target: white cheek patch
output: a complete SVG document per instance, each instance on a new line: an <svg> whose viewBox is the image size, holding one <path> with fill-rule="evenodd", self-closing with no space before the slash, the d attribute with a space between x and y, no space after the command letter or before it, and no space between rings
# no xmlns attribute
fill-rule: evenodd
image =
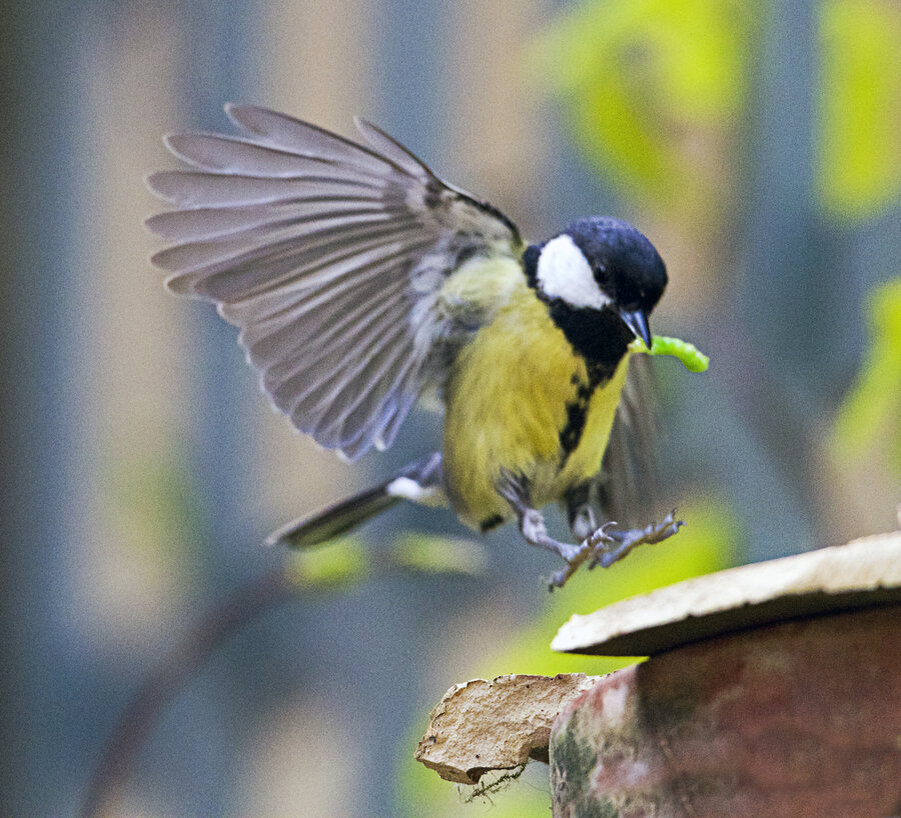
<svg viewBox="0 0 901 818"><path fill-rule="evenodd" d="M559 298L575 307L601 309L611 301L601 290L595 280L590 266L582 252L569 235L563 234L552 239L543 248L538 260L536 276L541 292L551 298Z"/></svg>

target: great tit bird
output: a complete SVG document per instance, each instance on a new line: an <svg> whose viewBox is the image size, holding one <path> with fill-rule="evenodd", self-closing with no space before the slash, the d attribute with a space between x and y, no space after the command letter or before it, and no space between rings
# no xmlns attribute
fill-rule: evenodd
<svg viewBox="0 0 901 818"><path fill-rule="evenodd" d="M652 344L648 320L668 281L664 263L649 239L628 223L604 216L579 219L543 243L526 244L512 221L495 207L442 180L401 144L368 122L356 120L364 146L305 122L259 107L228 105L225 111L242 136L195 133L168 135L165 145L192 169L158 172L147 178L152 191L178 208L149 218L148 227L173 244L152 256L152 263L172 273L165 282L174 293L214 301L221 316L240 328L239 340L274 406L320 445L355 460L373 448L389 448L414 404L427 393L444 405L442 452L426 455L383 484L275 532L268 540L303 548L332 538L402 499L451 506L463 522L484 532L514 518L527 542L559 554L567 564L551 578L551 587L562 585L581 563L610 565L640 543L659 542L679 530L673 515L643 529L622 530L609 523L599 528L595 505L616 494L619 475L601 467L615 421L622 437L630 434L624 419L635 403L623 398L634 338ZM548 535L540 509L553 501L566 507L576 543L559 542Z"/></svg>

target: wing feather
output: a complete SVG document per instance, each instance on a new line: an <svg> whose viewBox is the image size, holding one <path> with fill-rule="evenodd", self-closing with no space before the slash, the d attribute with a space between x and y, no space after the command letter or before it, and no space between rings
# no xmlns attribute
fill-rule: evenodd
<svg viewBox="0 0 901 818"><path fill-rule="evenodd" d="M378 430L377 424L365 424L361 421L376 416L388 400L399 379L414 365L414 361L402 345L384 346L371 360L364 377L349 382L330 404L331 409L318 431L325 437L334 441L336 446L341 446L356 436L359 430L364 428L373 439Z"/></svg>
<svg viewBox="0 0 901 818"><path fill-rule="evenodd" d="M419 391L416 387L418 372L412 368L398 387L388 407L390 411L386 411L384 419L375 435L374 442L377 448L384 450L392 445L403 421L418 397Z"/></svg>
<svg viewBox="0 0 901 818"><path fill-rule="evenodd" d="M338 201L359 196L370 196L381 200L382 187L377 180L365 178L347 179L347 171L339 167L327 166L306 174L300 173L290 178L265 178L237 175L217 175L204 172L180 170L162 171L151 174L146 179L147 186L155 195L171 204L187 209L202 207L239 207L302 200L307 197L330 197Z"/></svg>
<svg viewBox="0 0 901 818"><path fill-rule="evenodd" d="M255 363L265 366L267 388L304 373L312 380L312 368L332 354L334 349L361 342L363 336L376 321L381 326L402 321L407 310L403 298L395 297L387 299L382 299L374 306L369 302L330 324L326 323L325 327L317 337L316 332L323 323L315 320L291 325L280 330L280 337L274 338L270 344L259 346L263 348L250 350L251 360ZM286 330L295 333L285 345L288 356L272 354L272 349L278 349L279 342L290 335ZM306 341L297 341L298 329L318 338L315 346ZM276 360L272 365L266 366L264 357L267 353ZM335 377L335 373L328 372L328 377Z"/></svg>
<svg viewBox="0 0 901 818"><path fill-rule="evenodd" d="M357 128L369 144L380 154L391 161L395 166L405 171L415 178L420 176L424 173L430 177L435 178L431 170L409 150L376 126L364 119L358 117L354 120Z"/></svg>
<svg viewBox="0 0 901 818"><path fill-rule="evenodd" d="M363 333L358 337L367 342L366 351L355 359L351 366L342 366L336 378L324 376L315 381L312 388L305 384L301 389L299 399L296 395L297 390L291 390L288 400L292 401L291 416L300 429L302 424L310 426L312 435L318 429L323 427L323 418L330 409L340 412L343 407L338 398L348 389L367 367L374 366L378 355L394 345L399 352L410 352L398 343L402 340L403 328L395 324L394 327L377 326L367 333ZM323 365L322 369L334 371L336 362L341 367L342 361L333 352L322 361ZM278 390L272 396L277 400Z"/></svg>
<svg viewBox="0 0 901 818"><path fill-rule="evenodd" d="M632 355L630 367L603 461L598 483L598 498L604 517L628 525L644 524L649 510L656 502L657 486L654 451L658 430L658 418L653 408L657 403L654 399L655 388L651 357L644 355Z"/></svg>
<svg viewBox="0 0 901 818"><path fill-rule="evenodd" d="M383 203L377 197L338 198L308 198L289 200L279 205L270 204L220 208L198 208L184 213L179 211L162 213L147 220L147 226L157 234L170 241L185 243L229 236L265 226L276 227L336 219L347 219L352 220L391 215L391 210L386 211ZM396 209L393 214L401 215L402 211Z"/></svg>
<svg viewBox="0 0 901 818"><path fill-rule="evenodd" d="M350 163L311 152L295 151L246 138L206 133L169 134L164 141L171 153L189 165L203 171L227 175L242 175L264 178L292 178L303 172L317 173L322 167L335 166L341 168L351 167ZM376 180L383 178L384 169L392 166L390 162L373 163L370 158L372 153L362 153L352 167L354 176Z"/></svg>
<svg viewBox="0 0 901 818"><path fill-rule="evenodd" d="M271 320L257 327L253 335L245 331L242 341L254 365L275 375L285 363L297 355L297 363L288 365L292 367L302 366L301 352L310 345L308 339L316 336L319 347L331 342L344 329L361 321L368 315L379 309L396 309L403 313L406 309L404 282L395 282L386 288L376 279L348 289L330 300L326 309L315 309L318 298L310 298L297 310L278 322Z"/></svg>
<svg viewBox="0 0 901 818"><path fill-rule="evenodd" d="M352 167L356 170L366 167L378 177L382 177L387 170L404 171L417 178L424 167L420 161L404 150L404 160L413 159L411 164L398 163L391 158L391 152L380 152L354 142L310 123L304 122L284 114L259 107L227 104L225 110L232 122L251 135L256 143L318 161L327 161Z"/></svg>
<svg viewBox="0 0 901 818"><path fill-rule="evenodd" d="M368 144L360 144L283 114L256 107L228 105L225 111L242 135L188 133L166 136L166 146L191 169L158 172L148 176L148 187L176 209L149 218L148 226L172 244L151 257L154 264L171 273L166 284L176 293L213 301L224 318L240 327L239 339L274 405L323 446L340 449L349 457L360 456L373 446L389 447L423 387L441 379L436 343L474 331L472 316L490 312L481 304L459 311L467 316L465 325L436 307L442 286L464 260L477 256L519 258L523 248L515 225L498 210L447 184L403 146L370 123L358 119L357 127Z"/></svg>
<svg viewBox="0 0 901 818"><path fill-rule="evenodd" d="M315 273L323 273L318 281L332 278L331 265L360 256L366 251L393 248L392 242L416 237L416 225L401 223L387 223L378 230L370 225L344 228L339 235L323 233L304 236L306 243L290 236L241 251L241 241L203 242L172 247L170 256L151 259L163 269L179 268L178 275L168 280L167 285L175 292L203 297L226 304L235 303L301 280ZM306 285L313 286L316 281L310 280Z"/></svg>
<svg viewBox="0 0 901 818"><path fill-rule="evenodd" d="M244 327L243 335L250 336L258 326L285 319L291 314L301 313L315 306L329 311L331 298L339 295L358 283L364 284L374 277L385 277L392 281L397 277L388 277L396 268L406 263L423 245L397 243L362 253L354 253L319 269L308 271L303 277L281 287L269 290L243 302L220 305L220 311L227 320Z"/></svg>
<svg viewBox="0 0 901 818"><path fill-rule="evenodd" d="M283 378L279 378L272 391L272 396L277 406L287 411L293 411L303 402L312 410L319 402L311 399L314 394L330 387L336 393L365 367L380 348L404 332L404 326L397 323L397 314L391 315L377 314L342 334L341 343L360 345L360 351L349 361L341 355L343 347L336 343L309 346L309 351Z"/></svg>

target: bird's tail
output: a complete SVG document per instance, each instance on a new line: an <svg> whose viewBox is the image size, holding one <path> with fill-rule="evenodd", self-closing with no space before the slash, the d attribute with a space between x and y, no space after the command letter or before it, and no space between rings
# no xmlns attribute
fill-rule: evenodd
<svg viewBox="0 0 901 818"><path fill-rule="evenodd" d="M320 544L339 536L404 499L431 505L440 505L445 503L442 485L442 457L440 453L433 453L407 465L390 480L337 503L311 516L293 521L275 531L266 538L266 545L283 545L295 548L306 548Z"/></svg>

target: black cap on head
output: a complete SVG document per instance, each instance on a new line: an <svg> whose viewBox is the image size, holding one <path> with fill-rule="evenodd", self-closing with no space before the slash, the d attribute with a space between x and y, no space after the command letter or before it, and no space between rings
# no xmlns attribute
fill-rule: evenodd
<svg viewBox="0 0 901 818"><path fill-rule="evenodd" d="M651 242L639 231L627 222L607 217L589 217L571 223L565 230L582 252L589 264L599 288L621 309L632 312L637 311L649 313L659 301L667 282L665 264Z"/></svg>

